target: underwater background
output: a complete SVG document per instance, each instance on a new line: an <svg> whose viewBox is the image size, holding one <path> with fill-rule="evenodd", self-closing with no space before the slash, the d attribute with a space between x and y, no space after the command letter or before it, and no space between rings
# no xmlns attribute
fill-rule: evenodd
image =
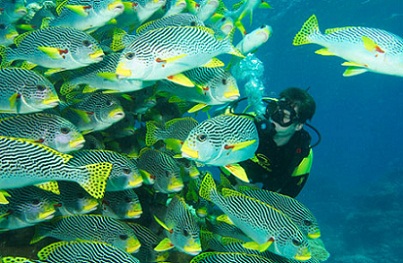
<svg viewBox="0 0 403 263"><path fill-rule="evenodd" d="M292 39L306 19L315 13L322 31L328 28L347 26L362 26L382 29L403 36L403 1L395 0L355 0L287 1L271 1L273 9L266 12L259 12L255 21L263 21L273 27L273 34L267 43L257 52L257 56L263 61L265 68L264 80L267 93L278 93L286 87L293 86L309 89L317 104L317 111L311 122L321 133L322 141L314 150L314 161L308 182L297 199L306 204L317 217L322 230L322 238L331 255L327 262L402 262L403 206L402 201L403 165L402 113L403 79L398 77L369 73L347 78L342 76L344 69L340 64L344 61L337 57L324 57L313 53L321 47L317 45L292 46Z"/></svg>
<svg viewBox="0 0 403 263"><path fill-rule="evenodd" d="M318 219L321 229L323 241L331 255L327 262L363 263L402 262L403 232L403 192L403 163L402 114L403 78L373 73L366 73L352 77L343 77L342 59L337 57L324 57L313 53L321 47L317 45L292 46L292 39L309 16L316 14L321 29L348 26L362 26L383 29L403 37L403 0L270 0L272 9L255 11L252 25L245 21L246 29L253 29L263 23L272 26L273 33L269 40L255 54L263 63L265 68L263 80L265 87L265 95L276 97L285 87L293 87L309 88L309 92L316 99L317 109L315 115L310 123L319 130L322 138L320 144L314 148L314 161L308 182L297 199L306 205ZM12 248L14 254L28 255L33 254L37 247L17 247ZM314 143L318 138L312 130L306 128L312 135ZM7 238L13 241L21 239L16 236ZM31 237L32 231L27 229L26 235ZM224 0L228 7L233 1ZM2 241L0 235L0 249Z"/></svg>

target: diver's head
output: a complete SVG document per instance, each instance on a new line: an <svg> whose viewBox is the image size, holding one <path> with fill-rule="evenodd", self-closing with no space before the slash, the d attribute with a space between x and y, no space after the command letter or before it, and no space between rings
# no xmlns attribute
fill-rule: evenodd
<svg viewBox="0 0 403 263"><path fill-rule="evenodd" d="M287 138L286 141L297 131L301 130L305 122L313 117L316 107L316 103L310 94L305 90L298 88L288 88L281 92L278 100L269 100L266 109L265 117L272 122L276 132L276 136Z"/></svg>

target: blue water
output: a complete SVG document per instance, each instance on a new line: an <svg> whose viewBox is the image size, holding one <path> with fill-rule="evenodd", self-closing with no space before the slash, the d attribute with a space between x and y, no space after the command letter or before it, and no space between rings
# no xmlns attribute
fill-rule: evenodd
<svg viewBox="0 0 403 263"><path fill-rule="evenodd" d="M322 133L322 142L314 150L314 162L309 180L298 199L306 204L316 215L322 227L322 237L331 255L327 262L402 262L402 243L403 225L400 219L403 214L400 194L403 184L403 162L402 116L403 78L372 73L368 73L348 78L341 76L345 68L339 65L344 61L337 57L327 57L313 54L320 46L316 45L292 46L292 39L309 16L316 14L321 29L346 26L362 26L378 28L403 36L403 0L365 0L279 1L270 1L274 9L260 11L253 20L257 23L267 23L273 27L273 36L256 54L265 64L265 82L266 94L277 94L283 89L290 86L309 88L317 104L317 111L311 123Z"/></svg>

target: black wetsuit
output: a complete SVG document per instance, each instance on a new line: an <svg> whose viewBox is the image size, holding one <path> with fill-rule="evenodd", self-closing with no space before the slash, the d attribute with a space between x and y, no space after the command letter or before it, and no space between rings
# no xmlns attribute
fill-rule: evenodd
<svg viewBox="0 0 403 263"><path fill-rule="evenodd" d="M259 128L261 124L257 123L260 141L259 146L255 154L256 158L247 160L239 163L245 170L251 183L260 183L264 184L261 188L281 193L292 197L296 197L302 189L308 177L309 172L296 176L292 176L293 172L303 159L309 155L311 138L308 132L303 129L296 132L291 138L288 143L282 146L277 146L271 137L274 135Z"/></svg>

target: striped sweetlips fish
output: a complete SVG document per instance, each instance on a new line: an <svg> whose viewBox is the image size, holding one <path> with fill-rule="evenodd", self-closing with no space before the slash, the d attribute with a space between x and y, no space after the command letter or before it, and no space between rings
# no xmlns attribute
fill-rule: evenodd
<svg viewBox="0 0 403 263"><path fill-rule="evenodd" d="M403 38L384 30L373 28L353 26L327 29L324 34L320 32L317 17L313 14L304 24L301 29L294 38L293 45L300 45L313 43L325 47L318 50L314 53L327 56L337 56L347 60L342 65L348 67L343 74L343 76L354 76L369 71L403 77Z"/></svg>
<svg viewBox="0 0 403 263"><path fill-rule="evenodd" d="M71 181L79 183L90 195L96 198L101 198L104 194L106 183L112 168L112 164L107 162L86 163L79 166L74 166L68 163L73 156L59 152L51 148L44 145L32 142L31 140L0 136L0 189L11 189L31 185L35 185L53 181ZM1 196L5 193L0 193Z"/></svg>
<svg viewBox="0 0 403 263"><path fill-rule="evenodd" d="M198 124L195 128L191 130L181 149L183 157L204 164L215 166L221 166L228 170L241 180L248 181L245 171L240 167L237 163L253 157L259 143L259 139L257 130L253 120L249 117L240 115L224 114L206 120Z"/></svg>
<svg viewBox="0 0 403 263"><path fill-rule="evenodd" d="M289 259L293 259L303 261L311 259L311 250L307 238L287 215L271 206L257 199L245 195L229 188L222 188L221 193L217 190L215 182L211 174L207 173L203 179L199 191L199 195L203 198L213 203L221 209L235 225L239 228L249 237L254 241L244 243L244 247L256 250L263 252L267 250L274 253Z"/></svg>
<svg viewBox="0 0 403 263"><path fill-rule="evenodd" d="M95 39L88 34L75 28L63 27L51 27L40 29L20 35L14 40L17 47L12 49L3 47L0 48L0 56L3 58L2 65L6 65L16 60L25 60L29 62L43 67L53 69L47 73L53 73L59 71L68 70L86 66L90 64L98 62L102 60L104 53Z"/></svg>
<svg viewBox="0 0 403 263"><path fill-rule="evenodd" d="M18 68L6 68L4 69L0 69L0 112L7 113L21 113L19 114L43 111L46 109L55 107L59 102L58 96L52 83L43 76L31 70Z"/></svg>
<svg viewBox="0 0 403 263"><path fill-rule="evenodd" d="M227 53L242 57L244 56L231 44L231 36L219 40L215 35L214 31L206 27L198 26L169 26L148 31L134 38L123 50L117 67L116 72L121 78L129 78L145 80L156 80L167 79L185 86L193 87L194 85L188 78L179 73L202 65L212 67L223 66L223 63L213 58L221 54Z"/></svg>

